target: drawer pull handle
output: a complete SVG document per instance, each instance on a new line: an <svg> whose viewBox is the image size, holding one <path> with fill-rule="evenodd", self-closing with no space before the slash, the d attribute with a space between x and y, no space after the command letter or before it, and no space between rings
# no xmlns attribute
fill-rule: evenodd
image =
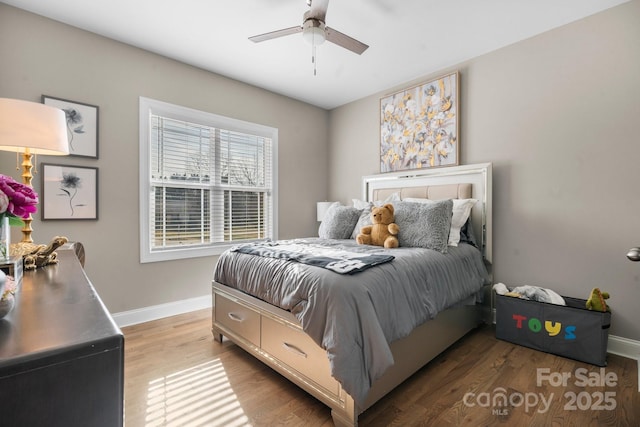
<svg viewBox="0 0 640 427"><path fill-rule="evenodd" d="M244 319L240 316L234 313L230 312L229 314L228 312L228 316L231 320L239 322L242 322Z"/></svg>
<svg viewBox="0 0 640 427"><path fill-rule="evenodd" d="M307 354L306 353L295 346L286 342L283 342L283 347L289 351L301 357L306 358L307 358Z"/></svg>

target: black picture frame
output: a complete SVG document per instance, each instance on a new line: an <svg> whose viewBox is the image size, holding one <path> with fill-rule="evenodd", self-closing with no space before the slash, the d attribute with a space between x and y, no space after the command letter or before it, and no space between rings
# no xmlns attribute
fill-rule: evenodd
<svg viewBox="0 0 640 427"><path fill-rule="evenodd" d="M98 168L94 167L41 163L41 219L46 220L98 220Z"/></svg>
<svg viewBox="0 0 640 427"><path fill-rule="evenodd" d="M54 97L46 95L42 95L42 103L54 107L62 109L65 113L67 126L67 131L69 143L69 155L74 156L98 159L99 111L99 107L94 105Z"/></svg>

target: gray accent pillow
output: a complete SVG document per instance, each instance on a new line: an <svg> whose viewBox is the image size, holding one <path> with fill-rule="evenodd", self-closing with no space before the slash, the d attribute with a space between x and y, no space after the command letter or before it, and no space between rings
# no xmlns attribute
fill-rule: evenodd
<svg viewBox="0 0 640 427"><path fill-rule="evenodd" d="M447 253L449 233L451 225L453 203L450 199L429 203L399 202L394 202L395 214L395 221L400 230L398 235L399 245L406 247L418 247L436 250L442 253Z"/></svg>
<svg viewBox="0 0 640 427"><path fill-rule="evenodd" d="M343 206L338 201L329 207L319 228L319 237L326 239L347 239L351 238L352 233L360 215L360 210L353 207Z"/></svg>

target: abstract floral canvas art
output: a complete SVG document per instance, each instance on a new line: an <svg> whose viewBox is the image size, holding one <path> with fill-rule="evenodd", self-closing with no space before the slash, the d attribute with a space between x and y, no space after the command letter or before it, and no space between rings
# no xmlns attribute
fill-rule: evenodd
<svg viewBox="0 0 640 427"><path fill-rule="evenodd" d="M389 172L423 168L458 165L459 160L458 97L458 77L460 73L456 72L382 98L380 102L380 152L381 172Z"/></svg>

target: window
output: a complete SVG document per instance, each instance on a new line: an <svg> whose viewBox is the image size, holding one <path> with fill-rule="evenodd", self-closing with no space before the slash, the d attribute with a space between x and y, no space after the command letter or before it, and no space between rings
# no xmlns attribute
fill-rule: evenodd
<svg viewBox="0 0 640 427"><path fill-rule="evenodd" d="M218 254L234 244L276 237L276 165L277 129L224 117L141 97L140 102L140 228L141 237L140 254L141 263Z"/></svg>

